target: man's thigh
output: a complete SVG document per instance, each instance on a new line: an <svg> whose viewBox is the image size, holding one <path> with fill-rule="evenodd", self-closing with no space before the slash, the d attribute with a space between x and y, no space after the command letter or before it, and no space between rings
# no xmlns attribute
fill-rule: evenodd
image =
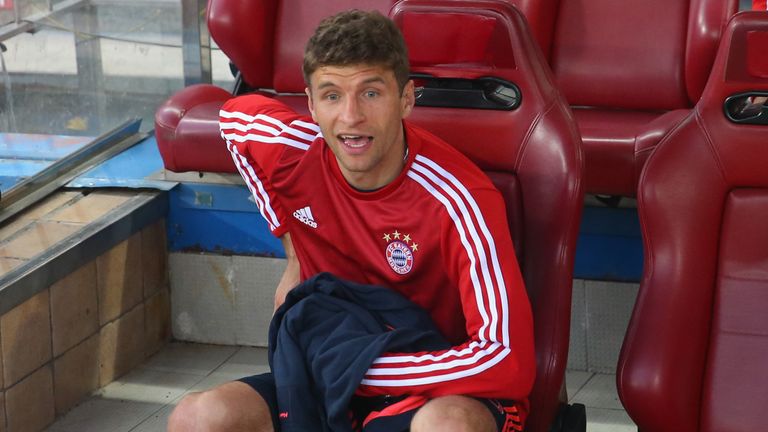
<svg viewBox="0 0 768 432"><path fill-rule="evenodd" d="M272 373L262 373L264 374L250 376L242 378L237 381L248 385L260 395L264 400L268 407L274 430L279 431L279 423L277 398L275 381Z"/></svg>
<svg viewBox="0 0 768 432"><path fill-rule="evenodd" d="M514 402L491 399L481 399L463 396L446 396L431 400L416 412L411 425L411 432L421 432L437 430L444 431L503 432L522 431L522 424L518 409Z"/></svg>
<svg viewBox="0 0 768 432"><path fill-rule="evenodd" d="M230 432L274 432L271 410L265 398L258 393L248 384L238 381L223 384L205 391L190 394L180 401L171 414L168 421L168 432L175 432L213 431Z"/></svg>

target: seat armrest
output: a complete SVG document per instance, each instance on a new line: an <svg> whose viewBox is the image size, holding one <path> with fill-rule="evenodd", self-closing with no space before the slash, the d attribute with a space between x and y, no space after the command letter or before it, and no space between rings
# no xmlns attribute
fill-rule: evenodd
<svg viewBox="0 0 768 432"><path fill-rule="evenodd" d="M219 132L218 121L219 108L233 95L223 89L209 84L200 84L185 88L176 93L157 109L155 116L155 130L159 149L166 169L176 172L192 171L237 172Z"/></svg>

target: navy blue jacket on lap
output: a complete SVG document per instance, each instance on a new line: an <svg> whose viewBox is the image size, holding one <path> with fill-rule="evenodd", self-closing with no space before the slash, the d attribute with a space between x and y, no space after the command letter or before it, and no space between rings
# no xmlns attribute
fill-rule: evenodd
<svg viewBox="0 0 768 432"><path fill-rule="evenodd" d="M376 286L358 284L342 280L328 273L321 273L290 290L285 302L277 311L271 322L269 332L269 363L275 378L282 432L305 432L318 431L349 432L353 430L348 415L350 400L372 362L384 352L408 352L431 351L450 348L425 311L393 290Z"/></svg>

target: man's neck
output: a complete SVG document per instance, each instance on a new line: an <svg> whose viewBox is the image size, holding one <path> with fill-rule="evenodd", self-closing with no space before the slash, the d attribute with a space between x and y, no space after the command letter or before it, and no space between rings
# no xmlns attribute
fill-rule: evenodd
<svg viewBox="0 0 768 432"><path fill-rule="evenodd" d="M345 172L342 168L342 175L350 186L354 189L361 192L373 192L384 188L397 178L402 172L407 162L409 151L409 147L405 138L405 133L403 130L402 145L402 158L397 162L396 169L389 170L387 177L372 179L370 173Z"/></svg>

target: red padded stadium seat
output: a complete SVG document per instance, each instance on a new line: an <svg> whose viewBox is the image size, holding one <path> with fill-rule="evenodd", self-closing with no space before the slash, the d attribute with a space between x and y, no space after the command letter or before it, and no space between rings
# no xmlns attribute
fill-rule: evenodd
<svg viewBox="0 0 768 432"><path fill-rule="evenodd" d="M392 16L402 30L410 51L413 72L448 78L473 78L492 76L515 84L520 90L522 103L514 110L488 110L418 106L409 119L430 130L458 148L488 173L505 196L520 264L533 306L538 375L531 399L531 410L527 431L547 431L558 409L564 401L559 399L566 366L569 336L573 259L582 203L582 156L577 132L568 106L555 87L548 67L520 12L504 1L404 0L393 7Z"/></svg>
<svg viewBox="0 0 768 432"><path fill-rule="evenodd" d="M638 206L645 246L645 265L637 301L622 349L617 374L618 392L628 413L642 431L661 432L717 431L722 432L765 430L768 401L768 231L768 104L768 62L765 55L768 38L768 15L764 12L742 12L733 17L725 30L709 80L697 105L675 130L660 143L643 170L638 188Z"/></svg>
<svg viewBox="0 0 768 432"><path fill-rule="evenodd" d="M727 21L737 10L739 0L655 0L633 1L597 0L516 0L530 17L538 8L555 9L557 15L554 20L549 13L538 13L537 33L546 33L546 27L551 26L550 46L544 46L558 87L572 107L581 133L585 154L585 186L588 193L634 196L638 176L644 162L659 140L671 130L699 99L710 70L722 29Z"/></svg>
<svg viewBox="0 0 768 432"><path fill-rule="evenodd" d="M555 87L551 72L521 13L504 0L403 0L391 8L391 15L404 32L414 73L421 74L417 84L424 87L410 120L430 130L464 152L486 172L504 195L519 262L533 306L537 361L537 377L532 396L527 431L548 432L566 399L563 389L569 338L572 277L574 256L583 199L581 142L569 107ZM386 14L392 5L391 1L359 1L335 0L307 3L300 0L245 2L238 0L211 0L208 9L209 28L218 45L238 67L248 88L270 89L268 93L300 111L307 111L301 67L303 46L321 18L350 7L379 10ZM235 172L212 114L228 95L208 84L184 89L159 108L156 119L158 141L167 169ZM489 109L464 107L465 99L456 103L455 94L466 96L473 102L485 103ZM479 84L468 94L449 85ZM548 33L542 31L535 36L545 38Z"/></svg>
<svg viewBox="0 0 768 432"><path fill-rule="evenodd" d="M722 28L738 7L738 0L686 0L678 1L656 0L627 2L608 0L508 0L526 16L531 30L555 76L556 84L571 106L581 133L585 157L585 187L587 193L627 196L634 196L640 171L645 161L656 145L690 110L698 99L709 74Z"/></svg>

